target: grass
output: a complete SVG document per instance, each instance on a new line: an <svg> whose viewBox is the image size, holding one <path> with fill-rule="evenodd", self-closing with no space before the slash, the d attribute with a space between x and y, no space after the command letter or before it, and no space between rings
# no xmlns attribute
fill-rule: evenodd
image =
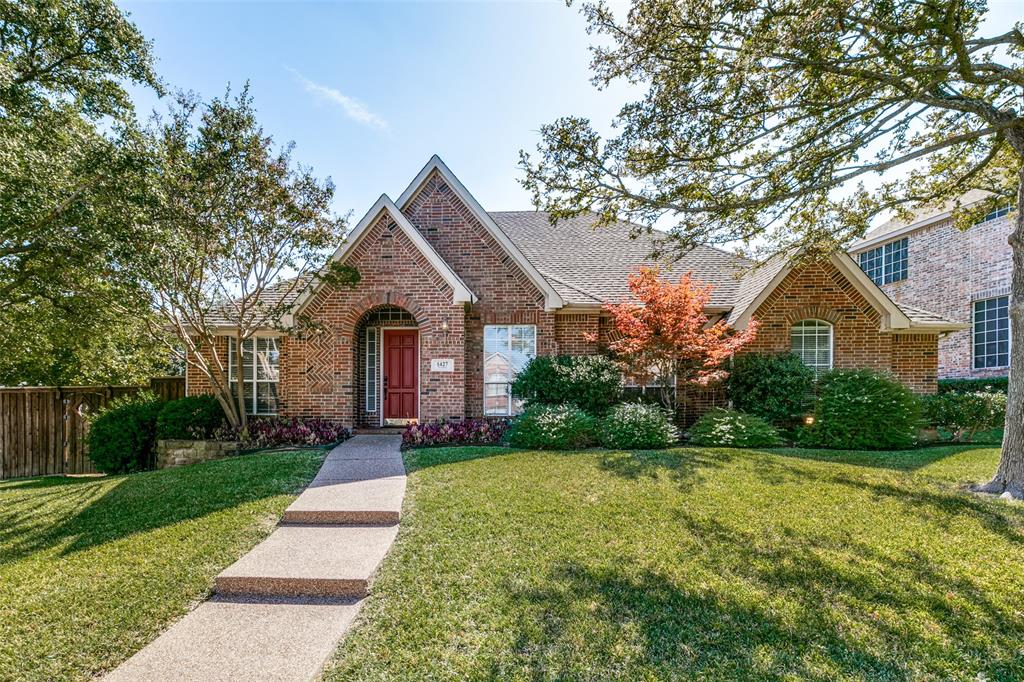
<svg viewBox="0 0 1024 682"><path fill-rule="evenodd" d="M494 448L435 449L406 452L410 484L399 538L384 566L359 623L325 673L327 680L412 678L437 679L1024 680L1024 506L964 493L961 483L987 479L995 469L998 451L973 447L935 447L903 452L880 453L785 450L763 451L691 448L633 454L598 451L572 453L516 452Z"/></svg>
<svg viewBox="0 0 1024 682"><path fill-rule="evenodd" d="M0 483L0 680L64 680L91 679L129 657L209 593L214 576L269 533L278 516L315 473L325 454L321 451L249 455L177 469L106 478L37 478Z"/></svg>

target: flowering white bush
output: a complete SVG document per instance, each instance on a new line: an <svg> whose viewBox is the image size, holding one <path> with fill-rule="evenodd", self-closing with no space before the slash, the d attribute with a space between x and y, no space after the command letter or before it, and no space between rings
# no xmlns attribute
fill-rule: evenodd
<svg viewBox="0 0 1024 682"><path fill-rule="evenodd" d="M769 447L781 444L781 440L776 429L759 417L732 410L712 409L703 415L693 426L690 433L690 442L697 445L739 447Z"/></svg>
<svg viewBox="0 0 1024 682"><path fill-rule="evenodd" d="M574 405L539 405L529 408L513 421L509 436L509 444L515 447L546 449L570 449L589 446L594 443L595 422L593 417Z"/></svg>
<svg viewBox="0 0 1024 682"><path fill-rule="evenodd" d="M655 405L640 403L626 403L614 407L602 421L600 431L600 441L605 447L627 449L650 449L667 447L678 440L679 434L666 411Z"/></svg>

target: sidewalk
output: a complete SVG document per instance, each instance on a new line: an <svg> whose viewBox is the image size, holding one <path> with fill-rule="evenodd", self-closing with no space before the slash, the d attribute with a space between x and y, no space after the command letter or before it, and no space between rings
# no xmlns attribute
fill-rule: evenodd
<svg viewBox="0 0 1024 682"><path fill-rule="evenodd" d="M132 680L314 680L355 618L371 587L373 575L396 537L406 479L399 448L402 437L390 435L358 435L332 450L312 483L286 511L276 531L215 578L215 594L106 677L109 682Z"/></svg>

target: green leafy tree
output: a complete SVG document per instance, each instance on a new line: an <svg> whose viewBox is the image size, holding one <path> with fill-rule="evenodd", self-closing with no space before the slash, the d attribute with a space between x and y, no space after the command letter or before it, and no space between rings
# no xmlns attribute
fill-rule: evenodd
<svg viewBox="0 0 1024 682"><path fill-rule="evenodd" d="M205 104L190 95L179 95L167 117L155 116L149 134L160 172L156 183L158 200L151 216L157 235L142 259L138 273L160 320L153 333L169 330L188 364L207 376L231 426L248 435L243 382L230 382L227 357L215 340L227 333L240 348L259 331L286 327L293 300L315 276L334 285L353 282L358 274L340 267L324 267L329 253L341 243L346 220L332 215L333 182L318 180L309 169L294 164L291 144L279 149L259 125L247 87L235 97L231 93Z"/></svg>
<svg viewBox="0 0 1024 682"><path fill-rule="evenodd" d="M522 154L526 188L557 219L593 209L606 221L624 217L651 226L659 220L672 224L679 250L700 243L762 240L778 253L793 251L814 259L864 234L874 216L891 209L906 217L909 210L951 203L957 223L964 228L995 206L1024 204L1024 113L1020 102L1024 78L1024 37L1020 23L984 35L980 27L987 8L983 0L852 2L848 0L635 0L627 14L618 17L603 1L582 5L591 32L599 38L593 52L594 81L599 87L623 80L643 90L638 99L623 106L615 121L616 136L604 140L585 118L567 117L543 127L537 155ZM979 490L1024 497L1024 347L1012 352L1008 414L1001 461L993 479ZM1010 242L1013 250L1011 325L1015 339L1024 336L1024 213L1018 210ZM989 191L988 201L963 207L958 198L971 187Z"/></svg>
<svg viewBox="0 0 1024 682"><path fill-rule="evenodd" d="M124 275L139 243L146 242L145 207L149 197L149 160L124 83L160 88L148 43L110 0L35 0L31 2L0 1L0 326L8 330L25 323L38 328L38 320L51 320L57 327L21 358L5 358L6 367L40 365L49 351L89 359L78 351L93 342L92 336L102 319L109 334L127 341L128 332L147 311L147 303ZM55 359L53 367L12 378L33 383L37 377L70 378ZM134 303L133 317L112 319L107 313L113 300ZM55 311L70 311L89 319L60 320ZM86 375L99 375L101 366L83 368ZM126 368L118 367L107 379L119 377Z"/></svg>

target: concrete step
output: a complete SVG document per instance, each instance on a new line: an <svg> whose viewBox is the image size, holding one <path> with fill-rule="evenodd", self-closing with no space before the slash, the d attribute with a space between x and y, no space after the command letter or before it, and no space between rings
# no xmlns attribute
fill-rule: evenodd
<svg viewBox="0 0 1024 682"><path fill-rule="evenodd" d="M347 629L360 610L363 601L269 600L235 600L217 597L201 605L103 679L107 682L227 682L280 682L316 679L322 667L335 650L339 638Z"/></svg>
<svg viewBox="0 0 1024 682"><path fill-rule="evenodd" d="M323 598L362 598L368 594L373 575L397 534L398 526L363 526L285 525L279 527L264 541L216 577L215 590L219 595Z"/></svg>
<svg viewBox="0 0 1024 682"><path fill-rule="evenodd" d="M356 481L323 481L318 485L315 481L288 507L281 520L281 524L389 525L399 523L406 482L403 476Z"/></svg>
<svg viewBox="0 0 1024 682"><path fill-rule="evenodd" d="M312 486L321 486L344 481L360 481L405 476L405 470L401 459L395 458L351 459L343 459L332 455L327 458L313 481Z"/></svg>

